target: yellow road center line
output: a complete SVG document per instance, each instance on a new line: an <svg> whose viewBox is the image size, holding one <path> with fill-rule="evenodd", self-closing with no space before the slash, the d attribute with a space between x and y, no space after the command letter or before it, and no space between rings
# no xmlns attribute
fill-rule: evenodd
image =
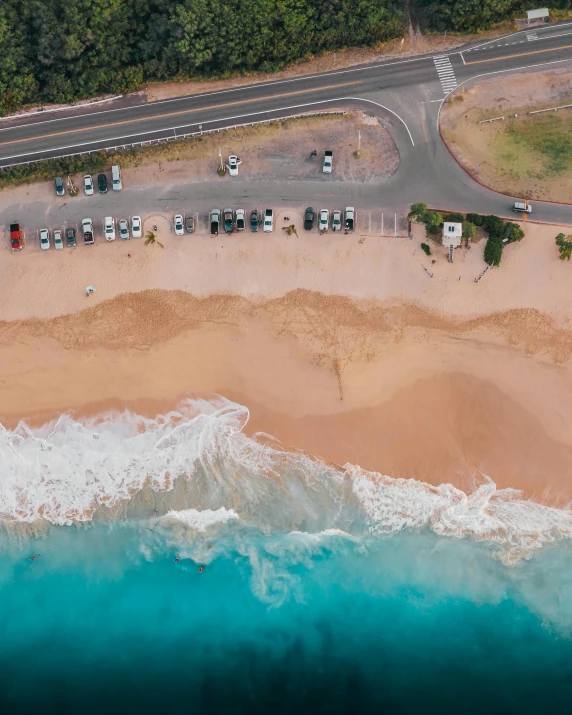
<svg viewBox="0 0 572 715"><path fill-rule="evenodd" d="M189 114L197 112L237 105L257 102L313 92L317 92L346 86L362 84L361 80L295 91L264 97L241 100L199 108L182 110L133 119L119 121L107 124L103 124L81 128L50 133L38 136L4 142L0 142L0 146L31 141L37 141L46 138L64 135L69 135L77 133L91 131L97 129L145 121L150 121L156 119L179 115ZM278 111L276 110L266 110L269 111ZM153 129L148 132L152 133Z"/></svg>
<svg viewBox="0 0 572 715"><path fill-rule="evenodd" d="M572 45L567 45L554 48L550 48L516 54L505 56L472 61L468 62L467 60L465 63L466 65L470 65L489 62L494 62L513 58L520 57L542 53L560 51L558 50L568 49L572 48Z"/></svg>

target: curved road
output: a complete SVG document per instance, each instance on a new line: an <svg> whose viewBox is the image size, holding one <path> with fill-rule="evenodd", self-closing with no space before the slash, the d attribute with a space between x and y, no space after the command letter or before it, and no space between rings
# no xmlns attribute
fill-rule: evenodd
<svg viewBox="0 0 572 715"><path fill-rule="evenodd" d="M0 166L106 148L277 118L326 107L359 106L381 116L395 138L401 157L399 169L392 178L377 185L350 184L325 177L320 181L286 182L265 183L264 199L305 204L310 196L324 196L324 181L328 182L328 196L353 202L357 206L404 208L419 200L436 207L510 216L510 200L477 184L454 161L440 139L438 128L438 116L443 98L456 87L483 75L529 69L533 71L572 62L572 22L519 32L483 43L470 45L445 54L390 61L313 75L145 104L139 97L128 97L112 103L0 121ZM193 185L193 199L216 200L223 189L229 203L246 201L251 193L260 198L260 188L237 181L223 186L219 183ZM572 206L535 202L533 218L540 221L572 223ZM176 210L181 197L175 191L171 201L165 196L159 206L164 210Z"/></svg>

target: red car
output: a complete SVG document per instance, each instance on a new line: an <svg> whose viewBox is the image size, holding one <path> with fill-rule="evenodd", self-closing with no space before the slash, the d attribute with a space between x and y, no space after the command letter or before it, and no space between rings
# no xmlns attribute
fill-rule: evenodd
<svg viewBox="0 0 572 715"><path fill-rule="evenodd" d="M21 231L20 227L18 223L10 224L11 244L11 248L14 250L21 250L23 247L23 240Z"/></svg>

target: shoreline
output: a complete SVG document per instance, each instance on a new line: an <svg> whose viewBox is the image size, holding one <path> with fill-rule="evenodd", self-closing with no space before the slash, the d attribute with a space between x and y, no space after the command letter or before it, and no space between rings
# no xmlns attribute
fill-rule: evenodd
<svg viewBox="0 0 572 715"><path fill-rule="evenodd" d="M127 407L154 418L189 396L224 396L251 411L245 434L266 433L289 449L306 452L336 465L353 464L380 474L438 485L450 483L468 492L483 473L500 487L523 489L525 496L563 507L572 499L572 367L572 323L569 316L570 270L557 256L553 227L527 226L523 242L507 247L501 268L492 270L476 285L472 277L482 271L484 240L456 252L454 263L449 263L442 247L434 246L433 280L425 275L418 225L413 240L327 237L262 241L257 238L220 244L211 241L173 242L160 251L150 251L141 244L103 246L95 253L29 254L23 262L1 253L0 324L0 422L10 430L21 417L36 425L69 410L84 416ZM96 283L98 292L88 300L73 298L84 281Z"/></svg>
<svg viewBox="0 0 572 715"><path fill-rule="evenodd" d="M409 305L359 303L341 297L300 293L255 306L242 299L236 305L227 295L217 309L201 313L196 302L193 322L151 344L144 344L145 329L153 331L158 311L151 311L151 323L142 326L147 307L139 294L140 310L131 316L143 332L107 342L81 314L55 319L58 336L20 336L12 345L0 345L0 423L12 430L20 418L36 428L65 412L81 419L127 410L152 419L171 410L187 398L211 399L218 395L249 408L250 418L243 432L250 437L260 432L280 441L286 450L306 453L338 466L348 463L395 478L410 478L435 485L450 483L468 493L483 474L491 478L499 488L523 488L525 496L563 508L572 497L572 426L561 418L572 410L572 365L516 341L516 324L520 319L522 332L531 332L531 321L514 314L496 314L454 329L450 320ZM553 336L555 354L572 351L572 334L559 328ZM98 310L105 313L109 328L116 332L122 296ZM82 323L86 345L78 333Z"/></svg>

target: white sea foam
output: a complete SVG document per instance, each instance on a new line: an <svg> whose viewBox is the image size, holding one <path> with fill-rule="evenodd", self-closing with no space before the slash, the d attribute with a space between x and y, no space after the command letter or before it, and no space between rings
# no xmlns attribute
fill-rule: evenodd
<svg viewBox="0 0 572 715"><path fill-rule="evenodd" d="M233 509L227 509L222 507L216 510L207 509L201 511L194 509L190 509L178 511L174 510L169 511L162 519L167 520L172 519L181 522L187 526L200 532L204 532L211 526L218 524L224 524L231 520L240 518Z"/></svg>
<svg viewBox="0 0 572 715"><path fill-rule="evenodd" d="M478 541L488 541L502 548L496 553L503 562L510 563L527 556L545 544L564 538L572 538L572 515L569 509L557 509L522 498L520 491L513 489L497 489L491 478L483 477L484 482L469 495L450 484L434 486L411 479L396 479L365 471L352 465L345 465L353 480L353 489L370 517L370 528L373 533L390 534L405 529L417 529L428 527L439 535L458 538L470 537Z"/></svg>
<svg viewBox="0 0 572 715"><path fill-rule="evenodd" d="M185 486L168 508L181 507L167 516L200 531L213 524L240 518L240 522L268 533L302 533L319 538L349 534L355 537L429 528L441 536L487 541L493 544L506 564L528 555L547 543L572 536L572 515L569 510L561 510L523 499L517 490L498 490L489 478L469 495L447 483L436 487L415 480L393 479L347 464L343 471L300 453L286 453L267 439L258 441L245 436L242 430L248 419L248 409L222 398L211 401L186 400L178 410L151 420L129 413L103 415L89 420L75 420L67 414L42 427L31 429L22 422L13 432L0 427L0 518L31 523L41 518L58 525L90 520L99 507L114 507L146 488L161 494L170 491L179 476Z"/></svg>

